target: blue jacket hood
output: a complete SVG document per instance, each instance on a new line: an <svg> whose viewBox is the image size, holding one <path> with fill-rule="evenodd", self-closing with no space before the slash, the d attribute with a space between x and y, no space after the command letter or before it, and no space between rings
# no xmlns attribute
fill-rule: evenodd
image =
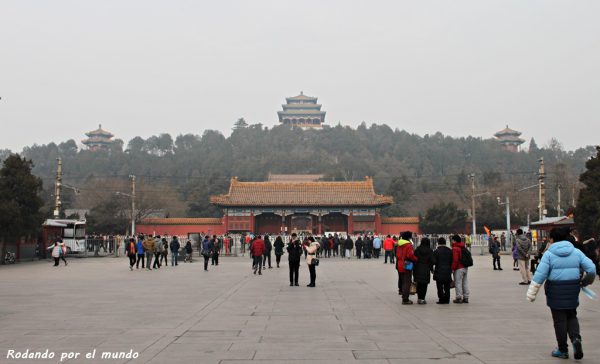
<svg viewBox="0 0 600 364"><path fill-rule="evenodd" d="M548 250L550 252L556 255L561 257L565 257L571 255L574 249L575 249L571 242L565 241L562 241L558 242L552 243Z"/></svg>

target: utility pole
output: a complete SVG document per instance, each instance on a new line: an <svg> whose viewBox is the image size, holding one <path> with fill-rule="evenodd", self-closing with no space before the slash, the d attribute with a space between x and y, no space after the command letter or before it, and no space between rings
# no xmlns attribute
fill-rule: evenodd
<svg viewBox="0 0 600 364"><path fill-rule="evenodd" d="M557 217L560 217L561 215L561 187L560 183L557 187Z"/></svg>
<svg viewBox="0 0 600 364"><path fill-rule="evenodd" d="M540 221L544 219L546 214L545 191L545 171L544 160L542 156L539 160L540 165L539 166L539 172L538 176L539 186L539 200L538 213Z"/></svg>
<svg viewBox="0 0 600 364"><path fill-rule="evenodd" d="M55 183L55 189L54 193L55 197L55 206L53 214L54 218L56 219L60 217L60 211L62 202L61 201L61 196L62 174L62 162L61 158L57 158L57 169Z"/></svg>
<svg viewBox="0 0 600 364"><path fill-rule="evenodd" d="M476 232L476 223L475 202L475 176L474 174L470 174L471 183L472 189L472 212L471 210L472 216L472 240L476 239L475 238Z"/></svg>
<svg viewBox="0 0 600 364"><path fill-rule="evenodd" d="M136 178L135 175L130 175L132 185L131 186L132 191L131 196L131 236L134 237L135 235L135 195L136 197L135 187L136 187L135 183Z"/></svg>

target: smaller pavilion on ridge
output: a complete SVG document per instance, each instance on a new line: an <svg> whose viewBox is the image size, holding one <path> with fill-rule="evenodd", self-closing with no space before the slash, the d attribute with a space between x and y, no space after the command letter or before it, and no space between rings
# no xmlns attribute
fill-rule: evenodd
<svg viewBox="0 0 600 364"><path fill-rule="evenodd" d="M506 128L494 134L494 136L498 139L501 144L503 149L507 151L514 152L519 152L519 146L526 141L520 138L521 132L511 129L506 124Z"/></svg>
<svg viewBox="0 0 600 364"><path fill-rule="evenodd" d="M100 123L98 129L88 132L85 134L88 138L82 140L82 143L87 146L90 151L108 150L114 141L112 140L113 134L107 131L102 129L102 125Z"/></svg>

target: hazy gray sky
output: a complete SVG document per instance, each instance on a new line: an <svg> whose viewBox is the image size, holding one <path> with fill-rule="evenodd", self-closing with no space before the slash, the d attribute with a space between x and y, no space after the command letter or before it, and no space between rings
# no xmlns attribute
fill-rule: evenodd
<svg viewBox="0 0 600 364"><path fill-rule="evenodd" d="M145 0L50 1L0 0L0 147L19 151L27 145L84 138L83 133L96 128L98 123L126 141L137 135L201 133L206 129L217 129L227 134L238 117L272 126L285 98L301 92L320 98L328 124L383 123L421 135L438 131L453 136L490 136L506 124L543 145L554 135L569 149L600 142L600 2L595 0L401 1L297 0L247 1Z"/></svg>

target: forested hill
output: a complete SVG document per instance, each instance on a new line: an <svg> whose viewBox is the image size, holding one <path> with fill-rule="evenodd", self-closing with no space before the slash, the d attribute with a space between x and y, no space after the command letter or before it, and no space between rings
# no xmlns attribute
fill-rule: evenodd
<svg viewBox="0 0 600 364"><path fill-rule="evenodd" d="M63 159L64 183L78 188L82 192L76 196L69 190L65 191L65 207L94 208L113 200L116 191L129 192L128 176L132 174L137 177L141 205L165 210L172 216L219 216L220 212L208 204L209 195L226 192L231 176L237 176L241 180L264 180L269 173L300 173L323 174L330 180L354 180L373 175L378 193L393 195L396 203L383 213L390 215L416 215L439 201L452 201L465 209L469 207L471 192L469 174L474 172L478 191L488 191L495 204L496 196L512 195L514 213L518 216L537 211L536 189L521 192L517 190L537 183L538 158L545 157L549 205L553 204L558 186L562 187L563 201L568 202L578 187L576 181L587 159L596 153L593 147L564 152L556 142L545 148L538 148L533 141L528 152L513 153L502 151L497 140L470 137L452 138L440 134L421 136L393 129L385 125L360 126L356 129L338 126L318 131L294 129L284 126L269 128L257 124L237 128L227 137L216 131L207 130L201 135L179 135L174 139L167 133L145 139L136 136L126 146L119 140L109 152L95 152L79 149L73 140L24 148L22 154L34 161L34 173L43 178L47 202L51 199L57 156ZM484 198L477 203L491 203Z"/></svg>

